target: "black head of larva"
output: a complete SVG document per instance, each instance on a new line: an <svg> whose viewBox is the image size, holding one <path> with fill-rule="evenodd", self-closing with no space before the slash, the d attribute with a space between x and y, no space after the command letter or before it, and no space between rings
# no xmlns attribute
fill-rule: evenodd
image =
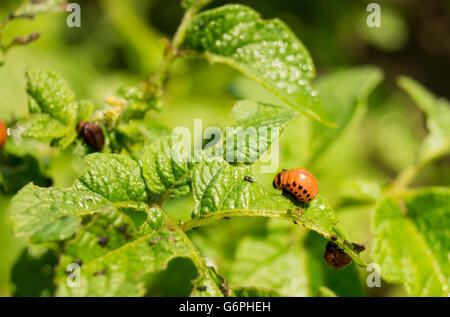
<svg viewBox="0 0 450 317"><path fill-rule="evenodd" d="M105 141L104 135L102 129L98 126L93 123L83 121L77 126L77 130L80 135L82 136L86 143L96 150L100 150L103 148Z"/></svg>

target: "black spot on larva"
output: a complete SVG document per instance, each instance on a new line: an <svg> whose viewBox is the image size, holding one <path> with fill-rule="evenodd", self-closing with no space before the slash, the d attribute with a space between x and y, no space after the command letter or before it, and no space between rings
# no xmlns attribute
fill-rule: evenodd
<svg viewBox="0 0 450 317"><path fill-rule="evenodd" d="M97 240L98 244L102 247L104 247L108 244L109 240L109 237L107 236L100 236Z"/></svg>
<svg viewBox="0 0 450 317"><path fill-rule="evenodd" d="M305 197L309 198L310 196L310 194L309 194Z"/></svg>
<svg viewBox="0 0 450 317"><path fill-rule="evenodd" d="M306 194L307 192L306 188L304 191L303 189L303 194Z"/></svg>
<svg viewBox="0 0 450 317"><path fill-rule="evenodd" d="M295 187L297 185L295 181L294 180L293 185Z"/></svg>
<svg viewBox="0 0 450 317"><path fill-rule="evenodd" d="M281 173L278 173L277 176L277 187L279 187L281 182Z"/></svg>
<svg viewBox="0 0 450 317"><path fill-rule="evenodd" d="M298 187L299 190L302 190L303 188L302 184L301 186L300 184Z"/></svg>
<svg viewBox="0 0 450 317"><path fill-rule="evenodd" d="M208 288L205 286L198 286L195 288L199 291L204 291Z"/></svg>

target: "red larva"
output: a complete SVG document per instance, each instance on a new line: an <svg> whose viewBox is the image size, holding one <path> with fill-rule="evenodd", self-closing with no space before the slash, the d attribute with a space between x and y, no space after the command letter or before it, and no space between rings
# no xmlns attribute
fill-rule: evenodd
<svg viewBox="0 0 450 317"><path fill-rule="evenodd" d="M1 119L0 122L0 148L2 148L4 147L6 143L8 138L7 130L7 126Z"/></svg>
<svg viewBox="0 0 450 317"><path fill-rule="evenodd" d="M98 126L92 123L83 121L77 126L77 130L78 132L90 146L96 150L101 150L104 145L105 139L104 140L104 135L102 129Z"/></svg>
<svg viewBox="0 0 450 317"><path fill-rule="evenodd" d="M277 174L273 182L273 186L277 189L281 189L289 193L296 198L297 201L304 203L308 202L312 200L317 196L318 190L318 183L316 179L313 174L306 170L301 168L298 168L287 171L285 170Z"/></svg>
<svg viewBox="0 0 450 317"><path fill-rule="evenodd" d="M352 262L352 258L347 254L336 244L332 242L328 242L326 246L325 252L324 255L324 259L328 266L335 269L340 270L344 268Z"/></svg>

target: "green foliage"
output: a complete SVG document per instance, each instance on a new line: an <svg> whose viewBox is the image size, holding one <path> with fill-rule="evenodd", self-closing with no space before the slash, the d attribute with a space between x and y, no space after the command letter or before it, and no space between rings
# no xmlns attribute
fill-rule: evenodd
<svg viewBox="0 0 450 317"><path fill-rule="evenodd" d="M419 161L425 161L445 155L450 153L450 103L446 100L442 98L438 98L418 83L412 79L407 77L400 77L398 81L399 85L407 92L416 103L419 108L427 115L427 126L430 132L423 144L419 152Z"/></svg>
<svg viewBox="0 0 450 317"><path fill-rule="evenodd" d="M229 162L243 162L247 164L252 164L257 160L266 152L273 142L277 141L282 132L284 127L295 120L299 115L291 109L280 106L258 103L260 102L243 100L236 103L232 110L231 116L236 119L232 126L225 131L223 139L225 152L223 157Z"/></svg>
<svg viewBox="0 0 450 317"><path fill-rule="evenodd" d="M24 239L26 246L12 271L13 294L17 296L143 296L151 295L230 296L366 296L361 269L369 261L380 264L383 281L403 284L408 294L414 296L448 296L449 254L449 187L433 187L411 191L408 187L422 168L450 152L449 103L438 98L412 79L400 77L399 84L426 114L428 133L413 165L407 167L388 188L383 188L379 168L357 175L362 165L348 176L339 158L355 155L355 149L368 142L360 132L352 133L367 109L369 97L383 78L383 72L374 66L361 66L328 73L311 83L315 75L313 62L307 50L290 29L280 20L263 20L258 13L245 6L229 5L198 13L211 0L187 0L182 2L185 15L171 42L167 42L162 64L152 78L140 84L122 84L115 97L107 95L102 108L89 100L77 100L75 94L57 73L32 69L27 72L28 116L9 122L9 140L0 153L0 183L2 191L15 193L8 210L10 226L15 235ZM254 81L235 80L229 88L239 99L232 108L229 128L223 128L220 139L190 153L190 142L168 129L179 124L164 117L163 100L181 122L181 116L197 118L196 102L225 109L232 98L209 98L209 88L217 85L223 92L234 75L217 67L212 81L199 68L179 63L173 74L187 73L167 89L175 98L165 98L164 91L173 60L190 55L198 55L236 69ZM306 167L316 174L322 192L312 201L302 205L278 190L270 189L274 174L257 173L264 153L277 150L281 138L280 167ZM122 10L135 26L146 27L132 5L114 5L114 1L102 0L101 4L124 41L136 51L131 53L141 73L154 72L160 58L148 59L162 50L161 44L153 44L157 34L151 28L141 36L119 17ZM362 245L351 242L367 226L339 216L344 205L375 208L372 223L374 239L365 231L360 241L367 239L372 258L361 251ZM102 127L106 145L99 152L92 155L75 128L82 121L91 121ZM60 187L48 187L59 175L54 165L63 155L82 160L83 170ZM328 267L323 258L325 246L331 239L352 258L353 263L340 271ZM60 1L46 1L24 7L35 10L32 14L51 10ZM376 160L369 144L355 160ZM319 165L318 158L326 155L334 163L324 167ZM215 119L226 113L198 107ZM181 98L189 107L177 108ZM199 95L194 99L185 98L187 93ZM216 224L189 232L217 220ZM70 286L79 277L79 287ZM361 144L355 141L355 135L363 139ZM243 215L245 220L229 221Z"/></svg>
<svg viewBox="0 0 450 317"><path fill-rule="evenodd" d="M375 261L380 264L383 278L394 283L404 283L407 292L413 296L448 296L448 282L449 270L448 253L450 249L448 244L450 211L449 207L450 191L446 188L432 188L421 190L406 197L405 201L398 202L391 198L387 198L378 205L374 213L373 224L376 239L373 254Z"/></svg>
<svg viewBox="0 0 450 317"><path fill-rule="evenodd" d="M382 71L377 68L368 66L366 67L360 67L336 72L322 77L316 81L314 86L319 93L324 109L333 119L337 126L336 128L327 127L317 122L312 123L311 143L312 159L314 159L323 152L332 144L351 122L358 112L358 108L365 104L369 95L382 79L383 75Z"/></svg>
<svg viewBox="0 0 450 317"><path fill-rule="evenodd" d="M141 163L143 171L143 175L148 188L153 194L168 195L174 197L180 197L188 194L190 190L188 175L188 164L184 155L183 148L178 140L173 140L173 137L168 136L160 138L146 149Z"/></svg>
<svg viewBox="0 0 450 317"><path fill-rule="evenodd" d="M237 69L260 83L293 108L315 119L327 122L316 93L308 82L315 74L313 62L309 54L302 44L285 24L277 19L265 21L260 18L259 14L247 7L239 5L228 5L213 10L207 11L196 16L188 29L186 43L187 47L204 54L209 61L224 63Z"/></svg>

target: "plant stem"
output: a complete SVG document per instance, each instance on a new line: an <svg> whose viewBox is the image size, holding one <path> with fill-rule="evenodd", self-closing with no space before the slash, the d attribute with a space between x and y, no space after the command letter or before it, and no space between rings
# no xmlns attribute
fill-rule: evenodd
<svg viewBox="0 0 450 317"><path fill-rule="evenodd" d="M190 8L186 11L180 24L176 32L173 37L172 41L168 45L166 50L164 59L159 69L154 77L150 81L149 89L150 88L148 97L155 96L159 97L162 96L163 92L164 83L166 79L171 66L176 57L179 56L179 49L182 45L186 37L187 30L191 22L194 17L201 9L206 3L199 5L195 5Z"/></svg>

